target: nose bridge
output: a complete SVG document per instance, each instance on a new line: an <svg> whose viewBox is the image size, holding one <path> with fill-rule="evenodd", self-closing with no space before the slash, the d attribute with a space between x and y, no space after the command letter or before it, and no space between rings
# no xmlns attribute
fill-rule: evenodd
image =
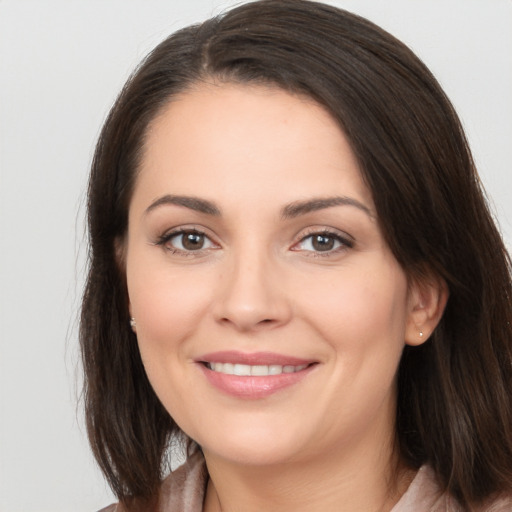
<svg viewBox="0 0 512 512"><path fill-rule="evenodd" d="M278 279L279 271L277 262L268 249L253 243L248 243L231 252L226 265L226 269L220 286L223 290L218 299L217 316L220 321L231 324L241 330L247 330L258 329L264 326L275 326L288 320L289 314L289 305L287 300L286 293Z"/></svg>

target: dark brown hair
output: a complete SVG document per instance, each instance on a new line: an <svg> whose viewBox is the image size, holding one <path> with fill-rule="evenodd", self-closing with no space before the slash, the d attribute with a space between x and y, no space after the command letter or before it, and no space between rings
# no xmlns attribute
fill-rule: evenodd
<svg viewBox="0 0 512 512"><path fill-rule="evenodd" d="M412 468L427 463L434 468L443 486L469 508L494 492L512 489L512 293L510 260L487 207L465 136L452 106L428 69L404 44L365 19L330 6L302 0L265 0L240 6L221 16L179 31L158 45L129 79L106 120L95 153L89 184L88 219L90 238L90 267L83 301L80 335L85 373L85 405L89 437L96 458L119 499L127 503L131 497L143 500L156 496L161 477L167 468L169 442L180 437L179 429L158 400L145 375L135 336L130 330L125 277L116 260L116 245L126 232L128 210L144 142L146 127L171 97L204 80L266 84L311 97L326 108L337 121L350 142L372 194L383 233L396 258L410 277L444 279L450 294L444 316L429 341L418 347L406 347L399 367L398 384L397 435L400 454Z"/></svg>

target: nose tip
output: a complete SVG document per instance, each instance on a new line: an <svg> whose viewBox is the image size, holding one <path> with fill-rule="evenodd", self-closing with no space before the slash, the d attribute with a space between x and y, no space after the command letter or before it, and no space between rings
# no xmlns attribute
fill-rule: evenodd
<svg viewBox="0 0 512 512"><path fill-rule="evenodd" d="M290 317L290 306L283 286L273 276L269 265L248 266L240 265L229 273L221 287L217 302L216 313L217 320L224 325L231 326L240 331L249 331L274 328L287 322Z"/></svg>
<svg viewBox="0 0 512 512"><path fill-rule="evenodd" d="M228 325L233 325L237 330L246 331L256 330L262 328L270 327L278 323L276 319L269 318L259 319L260 316L257 311L242 311L232 311L227 315L219 319L221 323Z"/></svg>

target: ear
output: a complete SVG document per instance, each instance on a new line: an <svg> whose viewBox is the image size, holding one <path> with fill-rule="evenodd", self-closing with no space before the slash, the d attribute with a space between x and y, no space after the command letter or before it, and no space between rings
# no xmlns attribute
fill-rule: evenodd
<svg viewBox="0 0 512 512"><path fill-rule="evenodd" d="M405 342L407 345L416 346L425 342L430 336L439 322L443 314L449 295L448 288L445 281L440 278L428 278L426 279L414 280L410 285L408 299L408 316L405 334Z"/></svg>

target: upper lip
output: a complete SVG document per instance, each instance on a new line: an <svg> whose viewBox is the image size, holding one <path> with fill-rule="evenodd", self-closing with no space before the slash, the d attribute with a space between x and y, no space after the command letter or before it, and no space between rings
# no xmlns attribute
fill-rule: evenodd
<svg viewBox="0 0 512 512"><path fill-rule="evenodd" d="M196 359L197 362L208 363L220 363L243 364L252 366L263 365L300 366L315 363L315 360L269 352L260 352L248 353L236 351L218 351L202 355Z"/></svg>

